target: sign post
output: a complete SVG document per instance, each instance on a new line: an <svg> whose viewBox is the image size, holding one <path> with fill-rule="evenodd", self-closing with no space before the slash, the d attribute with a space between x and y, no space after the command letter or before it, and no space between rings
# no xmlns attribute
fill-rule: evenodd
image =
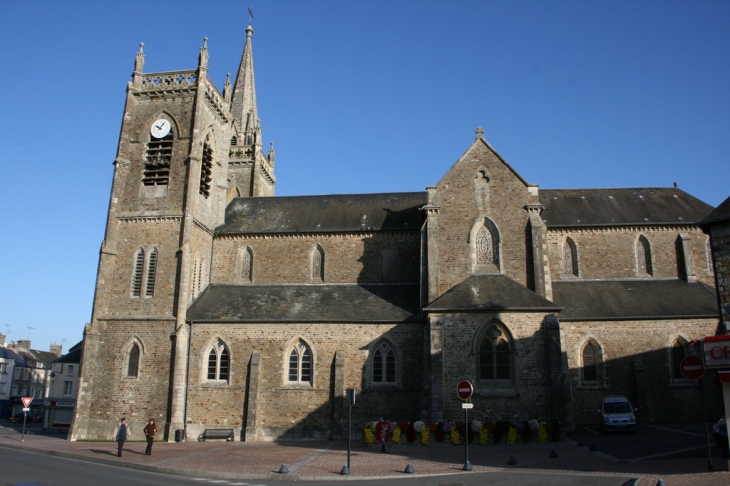
<svg viewBox="0 0 730 486"><path fill-rule="evenodd" d="M21 400L23 404L23 413L24 411L23 425L21 438L21 442L24 442L25 425L26 425L27 412L29 411L29 407L33 399L32 397L21 397Z"/></svg>
<svg viewBox="0 0 730 486"><path fill-rule="evenodd" d="M681 373L686 379L695 380L699 390L700 400L700 405L702 416L702 422L705 433L707 449L708 471L713 471L709 436L709 432L707 427L704 396L702 384L698 381L703 377L705 370L704 364L701 358L694 356L687 356L680 362L680 369Z"/></svg>
<svg viewBox="0 0 730 486"><path fill-rule="evenodd" d="M457 386L457 394L460 399L465 400L461 407L464 409L465 417L465 435L464 439L465 453L465 464L462 470L471 471L472 467L469 461L468 452L468 439L470 431L470 426L468 420L468 409L473 408L473 404L467 402L471 397L473 393L473 385L468 381L463 379Z"/></svg>
<svg viewBox="0 0 730 486"><path fill-rule="evenodd" d="M346 389L346 397L348 408L348 440L347 459L347 463L346 467L344 467L340 474L346 475L350 475L351 448L351 415L352 407L355 403L355 389Z"/></svg>

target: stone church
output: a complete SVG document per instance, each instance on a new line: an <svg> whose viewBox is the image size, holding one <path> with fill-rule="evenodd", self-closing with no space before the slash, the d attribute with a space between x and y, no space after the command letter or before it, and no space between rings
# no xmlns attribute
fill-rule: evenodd
<svg viewBox="0 0 730 486"><path fill-rule="evenodd" d="M684 356L698 353L692 341L717 333L718 317L708 237L697 224L714 208L677 188L543 189L529 182L488 143L481 129L462 155L424 192L277 197L274 146L265 151L257 106L252 51L253 29L249 26L237 76L219 91L207 76L208 50L204 42L196 70L144 74L142 45L127 90L91 320L85 327L81 379L71 439L110 438L116 420L124 415L138 431L150 417L163 424L169 441L179 429L191 440L208 428L232 428L241 440L338 439L344 435L347 415L345 389L356 388L357 401L352 411L356 434L364 423L383 415L392 420L459 420L463 416L455 385L465 379L475 384L473 417L485 420L561 420L564 424L597 423L596 408L604 394L626 394L638 408L640 423L696 420L685 414L697 404L697 384L682 378L678 364ZM703 382L712 396L714 385L710 377Z"/></svg>

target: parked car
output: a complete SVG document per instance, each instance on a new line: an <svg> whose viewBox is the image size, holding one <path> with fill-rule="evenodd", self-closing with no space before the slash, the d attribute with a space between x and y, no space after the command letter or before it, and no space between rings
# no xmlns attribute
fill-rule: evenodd
<svg viewBox="0 0 730 486"><path fill-rule="evenodd" d="M635 413L639 408L633 408L629 400L624 396L614 395L604 397L599 410L602 431L605 433L612 431L627 431L636 432L636 420Z"/></svg>
<svg viewBox="0 0 730 486"><path fill-rule="evenodd" d="M720 448L724 449L728 449L728 431L727 427L726 418L722 417L717 423L713 424L712 429L712 434L715 441Z"/></svg>
<svg viewBox="0 0 730 486"><path fill-rule="evenodd" d="M23 423L23 418L26 413L22 412L14 415L10 417L9 421L15 423ZM42 418L35 416L28 412L26 419L26 423L32 423L41 422Z"/></svg>

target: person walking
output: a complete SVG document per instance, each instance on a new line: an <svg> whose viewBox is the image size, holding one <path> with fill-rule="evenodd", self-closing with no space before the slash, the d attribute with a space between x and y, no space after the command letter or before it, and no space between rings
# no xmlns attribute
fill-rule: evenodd
<svg viewBox="0 0 730 486"><path fill-rule="evenodd" d="M127 424L125 418L121 418L120 423L116 426L112 440L116 440L118 444L118 457L122 457L122 452L124 443L126 439L131 439L132 435L131 430Z"/></svg>
<svg viewBox="0 0 730 486"><path fill-rule="evenodd" d="M154 419L151 418L146 426L145 425L144 431L147 442L147 445L145 453L147 455L151 455L152 446L154 441L154 435L157 430Z"/></svg>

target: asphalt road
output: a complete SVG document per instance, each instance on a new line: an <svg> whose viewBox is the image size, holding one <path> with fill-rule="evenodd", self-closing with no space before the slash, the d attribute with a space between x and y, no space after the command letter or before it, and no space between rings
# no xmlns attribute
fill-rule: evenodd
<svg viewBox="0 0 730 486"><path fill-rule="evenodd" d="M267 486L286 484L292 480L230 480L195 478L165 475L51 456L4 448L0 457L0 486L99 486L146 485L150 486L233 485ZM474 486L487 484L494 485L543 486L622 486L630 477L570 474L526 473L515 471L493 473L465 474L455 476L422 477L391 480L358 480L355 484L365 486L392 484L408 486L422 485L429 486ZM328 481L324 484L352 486L353 481ZM299 485L312 486L324 483L297 481Z"/></svg>
<svg viewBox="0 0 730 486"><path fill-rule="evenodd" d="M704 433L700 424L693 425L647 425L638 427L636 434L614 432L610 434L601 434L599 427L587 426L579 427L576 437L580 437L586 445L595 445L600 452L621 461L639 461L662 460L677 458L700 458L707 457L707 443ZM713 457L718 457L720 451L710 434L711 453Z"/></svg>

